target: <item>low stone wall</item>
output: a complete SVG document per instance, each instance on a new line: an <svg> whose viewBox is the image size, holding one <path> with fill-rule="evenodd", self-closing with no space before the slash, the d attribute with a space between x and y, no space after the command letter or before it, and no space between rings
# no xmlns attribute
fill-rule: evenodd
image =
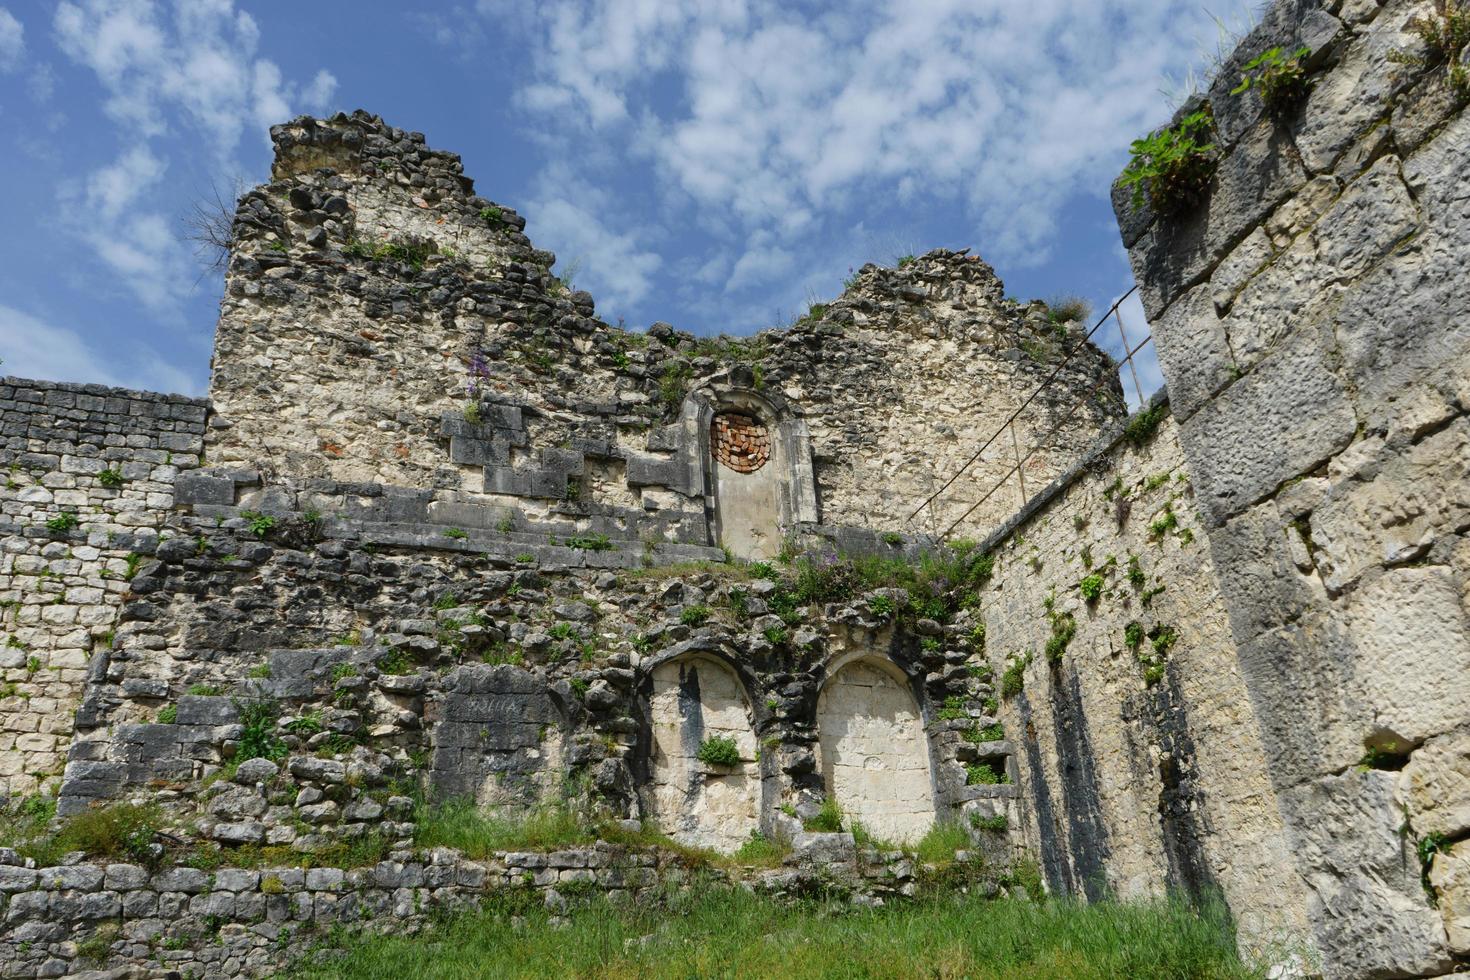
<svg viewBox="0 0 1470 980"><path fill-rule="evenodd" d="M104 387L0 378L0 619L0 798L56 789L90 661L111 643L117 614L131 576L155 545L179 473L199 465L207 406L200 400Z"/></svg>
<svg viewBox="0 0 1470 980"><path fill-rule="evenodd" d="M34 869L25 867L10 853L0 849L0 902L5 930L0 935L0 975L8 978L189 976L202 980L270 976L303 959L334 925L380 933L412 933L428 925L433 915L474 909L492 895L540 904L555 914L592 895L648 905L697 879L702 886L739 883L778 898L810 894L843 895L863 904L915 895L920 870L909 857L856 848L848 834L806 834L788 867L691 870L687 858L656 849L623 847L606 843L551 852L501 852L486 860L468 860L452 849L402 853L369 867L168 868L159 872L131 863L81 864Z"/></svg>

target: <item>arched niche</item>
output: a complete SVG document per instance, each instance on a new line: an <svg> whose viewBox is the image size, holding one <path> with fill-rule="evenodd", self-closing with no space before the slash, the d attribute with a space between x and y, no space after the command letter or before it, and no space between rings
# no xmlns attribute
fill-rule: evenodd
<svg viewBox="0 0 1470 980"><path fill-rule="evenodd" d="M818 697L817 714L821 768L826 792L837 800L847 817L860 824L876 838L896 842L911 842L921 837L932 827L936 815L929 748L920 711L901 671L887 659L865 656L845 661L832 672Z"/></svg>
<svg viewBox="0 0 1470 980"><path fill-rule="evenodd" d="M741 681L730 667L712 655L694 653L661 663L652 669L649 714L651 734L649 799L652 818L663 832L681 843L725 851L735 851L758 827L761 780L750 704ZM741 761L733 766L712 765L697 759L702 744L714 737L733 739Z"/></svg>
<svg viewBox="0 0 1470 980"><path fill-rule="evenodd" d="M691 468L697 475L707 500L713 541L742 559L762 559L777 556L784 538L800 523L816 523L819 519L809 431L796 406L776 393L756 389L748 371L736 371L701 385L686 398L680 418Z"/></svg>

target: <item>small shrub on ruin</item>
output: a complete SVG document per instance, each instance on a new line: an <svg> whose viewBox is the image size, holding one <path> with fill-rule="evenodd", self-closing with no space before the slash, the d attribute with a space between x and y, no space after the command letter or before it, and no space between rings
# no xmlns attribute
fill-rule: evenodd
<svg viewBox="0 0 1470 980"><path fill-rule="evenodd" d="M568 538L565 543L567 547L577 550L595 551L599 552L614 550L616 546L605 533L577 536Z"/></svg>
<svg viewBox="0 0 1470 980"><path fill-rule="evenodd" d="M1084 322L1092 315L1092 305L1087 299L1077 296L1059 296L1046 300L1048 320L1057 327L1061 327L1070 322Z"/></svg>
<svg viewBox="0 0 1470 980"><path fill-rule="evenodd" d="M105 469L97 474L97 479L102 486L109 489L116 489L122 486L125 482L125 478L119 469Z"/></svg>
<svg viewBox="0 0 1470 980"><path fill-rule="evenodd" d="M1057 615L1051 617L1052 632L1046 643L1044 651L1048 663L1055 666L1060 664L1065 651L1076 633L1076 621L1070 612Z"/></svg>
<svg viewBox="0 0 1470 980"><path fill-rule="evenodd" d="M1420 68L1430 68L1445 65L1445 81L1458 101L1470 101L1470 66L1466 65L1464 55L1470 44L1470 4L1462 0L1435 0L1433 12L1426 16L1418 16L1410 20L1407 26L1425 45L1426 53L1422 56L1410 52L1396 51L1389 53L1390 61Z"/></svg>
<svg viewBox="0 0 1470 980"><path fill-rule="evenodd" d="M1125 625L1124 634L1125 642L1128 647L1132 649L1138 648L1141 644L1144 637L1144 629L1142 625L1134 620Z"/></svg>
<svg viewBox="0 0 1470 980"><path fill-rule="evenodd" d="M1130 160L1120 179L1121 186L1131 190L1133 208L1141 208L1146 200L1160 214L1176 214L1199 203L1216 167L1216 145L1210 141L1214 130L1213 118L1207 109L1185 116L1177 125L1160 129L1131 143Z"/></svg>
<svg viewBox="0 0 1470 980"><path fill-rule="evenodd" d="M178 709L177 705L171 704L160 709L157 715L157 723L171 725L177 722Z"/></svg>
<svg viewBox="0 0 1470 980"><path fill-rule="evenodd" d="M1141 410L1131 417L1125 427L1122 439L1136 447L1141 447L1151 440L1168 412L1168 407L1165 403L1155 407Z"/></svg>
<svg viewBox="0 0 1470 980"><path fill-rule="evenodd" d="M828 796L823 802L817 814L805 823L805 829L810 832L834 833L841 831L844 817L842 808L834 796Z"/></svg>
<svg viewBox="0 0 1470 980"><path fill-rule="evenodd" d="M1099 573L1093 573L1083 578L1079 583L1079 590L1084 599L1089 603L1096 602L1101 596L1104 584L1104 576Z"/></svg>
<svg viewBox="0 0 1470 980"><path fill-rule="evenodd" d="M279 707L275 702L263 699L249 701L239 700L235 702L242 728L236 753L232 761L236 764L255 758L262 758L278 761L286 756L287 748L277 735L276 724L279 717Z"/></svg>
<svg viewBox="0 0 1470 980"><path fill-rule="evenodd" d="M1004 813L991 816L983 816L977 812L972 812L969 819L970 826L977 831L1004 832L1008 829L1008 818Z"/></svg>
<svg viewBox="0 0 1470 980"><path fill-rule="evenodd" d="M740 764L741 759L738 747L733 737L716 735L705 738L701 744L696 754L696 758L700 761L710 765L732 767Z"/></svg>
<svg viewBox="0 0 1470 980"><path fill-rule="evenodd" d="M156 806L125 803L115 803L107 806L92 806L70 817L51 839L34 843L33 851L25 856L33 857L41 865L57 863L62 855L75 851L82 851L91 859L112 859L155 867L163 851L153 840L163 824L162 814Z"/></svg>
<svg viewBox="0 0 1470 980"><path fill-rule="evenodd" d="M869 612L875 617L881 620L886 620L891 618L897 610L897 604L891 596L885 595L877 595L869 598L868 605Z"/></svg>
<svg viewBox="0 0 1470 980"><path fill-rule="evenodd" d="M1024 688L1024 672L1032 656L1028 653L1023 656L1013 656L1002 675L1002 681L1001 696L1007 700L1021 693Z"/></svg>
<svg viewBox="0 0 1470 980"><path fill-rule="evenodd" d="M46 528L50 531L57 533L64 533L75 529L79 524L79 520L76 514L72 512L64 512L44 522Z"/></svg>
<svg viewBox="0 0 1470 980"><path fill-rule="evenodd" d="M1240 95L1254 88L1259 92L1263 103L1269 111L1279 114L1294 108L1305 96L1308 90L1307 75L1304 60L1311 50L1304 46L1288 52L1284 47L1277 46L1263 51L1244 66L1240 84L1231 91L1230 95Z"/></svg>
<svg viewBox="0 0 1470 980"><path fill-rule="evenodd" d="M413 672L413 664L407 653L394 647L378 658L377 665L382 673L392 675L405 675Z"/></svg>
<svg viewBox="0 0 1470 980"><path fill-rule="evenodd" d="M968 764L966 768L966 785L997 785L1009 783L1009 776L994 763L986 762Z"/></svg>
<svg viewBox="0 0 1470 980"><path fill-rule="evenodd" d="M253 511L243 511L240 516L246 520L249 530L259 538L263 538L276 526L276 519L269 515Z"/></svg>
<svg viewBox="0 0 1470 980"><path fill-rule="evenodd" d="M707 605L695 604L684 608L680 615L680 623L687 626L696 627L704 624L712 616L712 611Z"/></svg>

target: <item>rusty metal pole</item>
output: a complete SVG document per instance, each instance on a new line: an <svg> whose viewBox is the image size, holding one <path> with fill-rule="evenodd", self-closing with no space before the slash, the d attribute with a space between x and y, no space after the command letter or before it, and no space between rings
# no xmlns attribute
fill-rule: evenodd
<svg viewBox="0 0 1470 980"><path fill-rule="evenodd" d="M1133 358L1119 309L1115 306L1114 314L1123 344L1122 348L1125 353L1125 361L1128 365L1138 400L1138 408L1143 409L1144 401L1134 365Z"/></svg>

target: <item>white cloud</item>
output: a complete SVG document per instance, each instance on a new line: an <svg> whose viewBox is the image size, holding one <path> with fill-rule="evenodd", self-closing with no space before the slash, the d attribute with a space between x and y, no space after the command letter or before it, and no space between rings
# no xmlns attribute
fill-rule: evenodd
<svg viewBox="0 0 1470 980"><path fill-rule="evenodd" d="M575 265L576 288L590 288L601 303L613 308L626 307L645 298L652 288L652 278L663 261L658 255L641 247L633 235L610 230L596 212L564 197L551 196L538 199L530 208L538 235L559 246L558 271L563 274Z"/></svg>
<svg viewBox="0 0 1470 980"><path fill-rule="evenodd" d="M604 164L577 151L590 142L626 149L652 168L659 210L672 210L722 244L732 267L729 288L782 287L792 271L774 258L831 244L831 217L876 202L950 206L973 221L980 252L1014 266L1041 262L1058 234L1061 209L1076 194L1104 195L1130 139L1166 115L1159 79L1182 71L1197 50L1189 35L1212 27L1194 0L1028 0L1024 3L976 3L971 0L857 0L817 14L808 5L756 0L582 0L534 5L479 0L488 34L513 30L533 63L517 97L552 152L572 160L578 179L597 184ZM626 170L628 152L612 156Z"/></svg>
<svg viewBox="0 0 1470 980"><path fill-rule="evenodd" d="M0 7L0 73L15 70L19 65L24 53L24 27L6 7Z"/></svg>
<svg viewBox="0 0 1470 980"><path fill-rule="evenodd" d="M203 391L203 380L167 362L154 351L136 346L131 356L122 358L93 348L75 331L55 326L10 306L0 305L0 374L37 379L97 383L145 390L197 394Z"/></svg>
<svg viewBox="0 0 1470 980"><path fill-rule="evenodd" d="M58 46L71 61L93 71L105 95L103 106L126 149L111 163L78 180L64 181L63 216L68 227L91 247L115 278L154 312L177 317L178 304L196 282L197 270L180 240L179 222L164 213L180 210L177 187L163 184L173 153L197 157L200 143L205 149L203 165L190 158L180 170L202 170L223 179L246 171L234 158L246 130L265 140L268 126L291 118L294 108L324 109L334 94L337 79L323 68L303 86L285 78L276 63L258 56L261 29L249 14L235 9L234 0L182 0L166 5L155 0L65 0L56 9L54 25Z"/></svg>
<svg viewBox="0 0 1470 980"><path fill-rule="evenodd" d="M135 202L142 193L162 179L167 164L152 153L146 145L138 145L125 152L117 161L94 172L87 180L86 203L99 216L108 220L114 219Z"/></svg>
<svg viewBox="0 0 1470 980"><path fill-rule="evenodd" d="M248 13L235 11L233 0L194 0L172 4L172 17L154 0L69 0L58 5L54 23L60 49L75 62L94 71L108 94L104 109L118 123L147 138L168 132L176 115L204 133L221 160L233 153L245 128L283 121L290 113L290 104L298 101L315 108L327 103L335 88L335 77L321 70L305 88L285 80L276 63L256 57L261 31Z"/></svg>

